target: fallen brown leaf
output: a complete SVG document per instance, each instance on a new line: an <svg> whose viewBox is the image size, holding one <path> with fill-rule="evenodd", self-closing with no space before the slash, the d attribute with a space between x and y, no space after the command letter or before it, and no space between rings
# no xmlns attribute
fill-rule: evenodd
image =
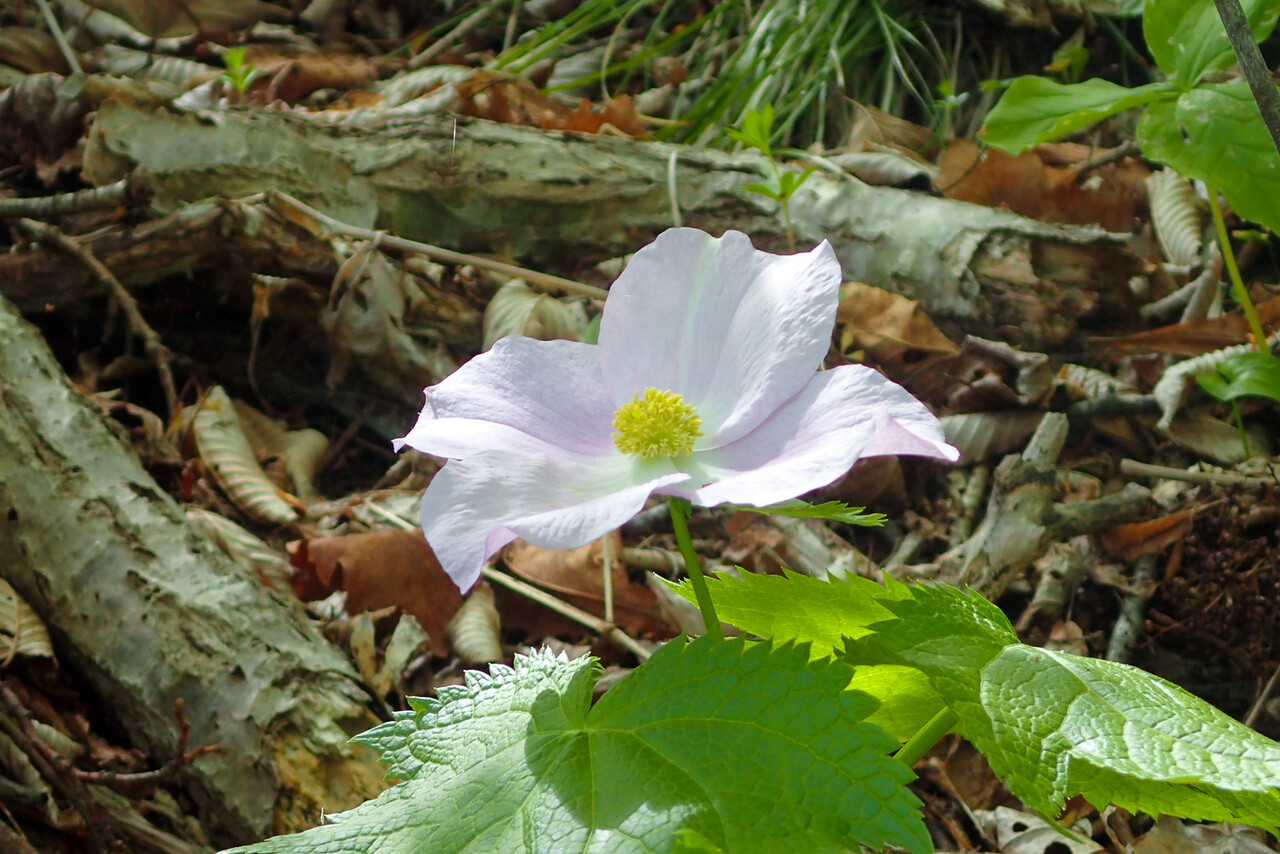
<svg viewBox="0 0 1280 854"><path fill-rule="evenodd" d="M389 530L327 538L304 539L289 544L290 560L298 570L293 586L301 599L318 599L337 589L347 592L346 611L351 614L393 606L415 617L429 637L433 652L439 656L449 653L445 629L463 602L458 589L443 571L420 530Z"/></svg>

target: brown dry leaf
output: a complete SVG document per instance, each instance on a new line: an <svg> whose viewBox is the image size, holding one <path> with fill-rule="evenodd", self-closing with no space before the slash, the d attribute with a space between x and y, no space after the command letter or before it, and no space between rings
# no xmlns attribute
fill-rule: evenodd
<svg viewBox="0 0 1280 854"><path fill-rule="evenodd" d="M565 601L603 618L603 541L598 539L585 546L569 550L549 550L517 540L506 552L506 562L513 574L549 590L559 593ZM631 583L622 560L622 542L617 532L610 535L613 566L614 619L619 628L633 636L647 635L670 636L675 629L664 621L662 606L647 585Z"/></svg>
<svg viewBox="0 0 1280 854"><path fill-rule="evenodd" d="M60 74L69 74L70 70L56 43L50 34L44 30L22 27L11 26L0 28L0 64L8 65L30 74L49 72Z"/></svg>
<svg viewBox="0 0 1280 854"><path fill-rule="evenodd" d="M431 346L421 341L411 325L410 317L418 303L429 295L430 289L420 283L414 273L390 259L372 244L365 244L344 262L335 276L328 303L320 318L320 324L328 336L331 364L327 382L332 386L340 384L353 364L359 364L368 379L386 391L399 394L406 388L420 388L435 383L455 367L440 345Z"/></svg>
<svg viewBox="0 0 1280 854"><path fill-rule="evenodd" d="M304 539L289 544L292 564L299 570L293 586L300 597L306 599L320 598L335 590L346 591L346 611L351 614L393 606L413 616L429 636L433 652L443 656L449 651L444 630L463 602L459 591L440 566L420 530L389 530L327 538Z"/></svg>
<svg viewBox="0 0 1280 854"><path fill-rule="evenodd" d="M1110 231L1127 232L1132 230L1134 218L1145 195L1143 181L1150 171L1130 158L1095 170L1083 182L1077 182L1077 170L1062 164L1080 159L1081 149L1093 157L1106 152L1099 150L1041 146L1016 156L994 149L983 151L971 140L960 139L948 146L939 159L939 173L934 185L948 198L994 207L1005 207L1017 213L1043 221L1081 224L1096 223Z"/></svg>
<svg viewBox="0 0 1280 854"><path fill-rule="evenodd" d="M854 348L866 350L876 362L900 363L905 353L950 355L959 352L959 347L937 328L918 302L882 289L858 282L852 282L841 287L836 323L841 326L841 349L847 352Z"/></svg>
<svg viewBox="0 0 1280 854"><path fill-rule="evenodd" d="M87 0L89 5L115 15L124 20L140 32L153 38L185 37L200 32L237 30L264 21L283 23L292 17L288 9L258 0Z"/></svg>
<svg viewBox="0 0 1280 854"><path fill-rule="evenodd" d="M870 105L853 102L854 120L847 141L842 148L846 151L864 151L870 146L891 146L919 152L932 141L934 134L932 130L900 118Z"/></svg>
<svg viewBox="0 0 1280 854"><path fill-rule="evenodd" d="M50 637L44 624L30 605L17 594L7 581L0 579L0 668L7 667L12 658L18 655L54 659L54 653Z"/></svg>
<svg viewBox="0 0 1280 854"><path fill-rule="evenodd" d="M1103 545L1126 560L1131 561L1142 555L1157 553L1168 545L1183 539L1190 530L1195 509L1187 509L1149 521L1116 526L1102 533L1100 539Z"/></svg>
<svg viewBox="0 0 1280 854"><path fill-rule="evenodd" d="M459 657L466 664L489 663L504 660L500 636L501 621L491 586L483 580L467 597L447 627L446 634Z"/></svg>
<svg viewBox="0 0 1280 854"><path fill-rule="evenodd" d="M643 137L645 132L633 102L626 94L612 98L598 111L584 99L574 108L570 108L545 95L531 82L525 78L479 69L468 80L455 84L455 88L464 101L463 114L484 118L501 123L524 125L548 130L563 130L596 134L604 132L607 127L633 138Z"/></svg>
<svg viewBox="0 0 1280 854"><path fill-rule="evenodd" d="M206 394L191 419L191 428L201 458L224 492L240 510L253 519L275 525L287 525L297 521L301 507L297 499L279 489L267 476L261 467L246 435L231 399L220 386L213 386Z"/></svg>
<svg viewBox="0 0 1280 854"><path fill-rule="evenodd" d="M1111 350L1123 352L1145 351L1185 356L1203 355L1229 346L1246 342L1250 331L1246 320L1240 313L1180 323L1117 338L1092 338L1089 343L1102 345ZM1260 322L1266 330L1280 323L1280 295L1259 303L1256 307Z"/></svg>
<svg viewBox="0 0 1280 854"><path fill-rule="evenodd" d="M318 90L331 90L344 92L366 86L377 78L377 69L368 58L348 54L328 53L285 55L260 51L250 51L245 61L261 72L262 76L254 83L252 88L265 90L269 100L296 104Z"/></svg>
<svg viewBox="0 0 1280 854"><path fill-rule="evenodd" d="M721 553L721 560L756 574L779 574L784 567L790 568L790 561L787 552L788 539L786 533L775 526L769 517L747 511L738 511L725 520L724 527L729 539Z"/></svg>

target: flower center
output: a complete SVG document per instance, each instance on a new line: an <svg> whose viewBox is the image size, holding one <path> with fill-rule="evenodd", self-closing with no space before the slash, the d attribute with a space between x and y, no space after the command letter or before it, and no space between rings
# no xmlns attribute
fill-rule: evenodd
<svg viewBox="0 0 1280 854"><path fill-rule="evenodd" d="M692 451L696 439L702 435L700 418L694 408L685 403L680 394L648 387L642 395L638 394L630 401L617 409L612 425L615 431L613 438L616 447L625 454L638 456L645 459L670 458L683 455Z"/></svg>

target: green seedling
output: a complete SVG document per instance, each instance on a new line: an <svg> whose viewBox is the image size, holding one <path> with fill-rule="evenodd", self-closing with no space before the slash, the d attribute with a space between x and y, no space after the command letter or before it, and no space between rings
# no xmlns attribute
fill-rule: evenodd
<svg viewBox="0 0 1280 854"><path fill-rule="evenodd" d="M725 132L734 140L763 154L768 161L774 177L774 185L754 183L746 186L745 190L770 198L778 203L784 215L785 226L790 248L795 251L795 240L789 206L790 199L816 169L810 166L799 173L781 170L770 143L773 131L774 113L771 105L766 105L761 111L751 110L746 112L741 129L726 128Z"/></svg>
<svg viewBox="0 0 1280 854"><path fill-rule="evenodd" d="M261 72L250 64L246 64L246 49L241 46L226 51L223 58L225 70L219 77L231 86L235 92L238 100L243 101L248 88L254 80L261 76Z"/></svg>

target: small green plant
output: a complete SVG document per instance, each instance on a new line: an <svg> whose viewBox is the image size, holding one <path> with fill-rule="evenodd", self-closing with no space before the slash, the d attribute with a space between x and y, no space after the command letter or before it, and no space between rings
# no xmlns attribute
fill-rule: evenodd
<svg viewBox="0 0 1280 854"><path fill-rule="evenodd" d="M1218 188L1240 216L1280 231L1280 167L1272 141L1245 81L1219 81L1219 74L1237 61L1213 4L1199 0L1149 0L1143 6L1143 26L1148 48L1166 80L1131 88L1096 79L1066 84L1035 75L1016 78L987 118L981 137L992 146L1014 153L1072 133L1127 109L1144 108L1134 136L1145 155L1166 164L1179 173ZM1243 5L1255 41L1264 39L1275 27L1280 8L1276 0L1244 0Z"/></svg>
<svg viewBox="0 0 1280 854"><path fill-rule="evenodd" d="M907 787L915 762L953 728L981 750L1015 795L1052 822L1071 796L1157 815L1280 827L1280 746L1184 691L1136 668L1023 645L1002 611L976 594L941 585L880 584L858 577L829 582L799 575L706 578L687 525L690 506L749 505L770 512L864 524L877 520L835 501L811 506L795 498L831 481L862 456L897 454L956 460L938 421L906 391L863 365L817 370L828 349L842 276L830 245L783 258L759 252L735 231L719 237L673 228L639 251L610 291L596 345L508 336L425 393L427 404L402 444L451 457L426 490L421 509L425 535L445 572L464 590L476 584L494 553L516 535L552 549L581 546L628 519L652 495L665 496L689 580L676 589L699 607L707 633L669 641L593 705L598 670L590 659L537 652L447 686L356 739L380 752L398 785L322 826L235 849L239 854L414 854L558 854L566 851L838 854L863 847L933 851L918 800ZM721 618L762 640L723 637ZM633 398L614 410L607 379Z"/></svg>
<svg viewBox="0 0 1280 854"><path fill-rule="evenodd" d="M231 86L235 92L238 100L243 101L248 88L254 80L261 76L261 72L250 64L246 63L246 49L241 46L227 50L223 57L225 70L219 78Z"/></svg>
<svg viewBox="0 0 1280 854"><path fill-rule="evenodd" d="M772 186L755 183L747 185L744 189L771 199L779 204L784 216L786 232L791 250L795 251L795 240L789 206L790 199L816 169L810 166L799 173L780 169L770 141L773 133L774 112L771 105L766 105L762 110L751 110L746 113L741 129L726 128L725 132L734 140L758 151L768 160L775 182Z"/></svg>

